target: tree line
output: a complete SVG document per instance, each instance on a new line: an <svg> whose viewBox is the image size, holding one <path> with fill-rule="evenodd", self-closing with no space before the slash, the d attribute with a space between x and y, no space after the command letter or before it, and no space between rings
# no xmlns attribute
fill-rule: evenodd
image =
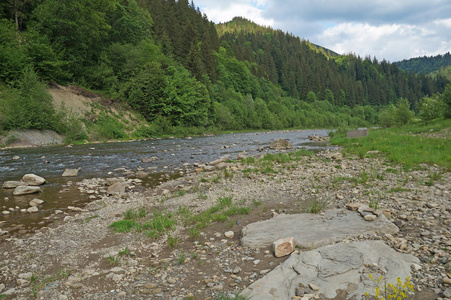
<svg viewBox="0 0 451 300"><path fill-rule="evenodd" d="M444 92L447 80L438 75L434 78L404 72L389 62L352 55L340 56L333 52L281 31L259 26L244 19L236 19L231 23L216 25L191 2L183 0L8 0L0 3L0 105L4 113L0 118L0 124L4 129L50 127L58 129L55 123L43 125L28 121L13 122L15 111L26 101L33 107L41 102L48 103L48 97L25 97L24 82L28 82L42 93L41 83L75 84L104 95L114 102L129 106L143 115L149 126L140 133L144 136L213 128L223 130L300 128L347 126L367 126L376 122L379 107L395 104L403 97L413 106L424 97ZM55 116L56 112L50 109L39 113Z"/></svg>

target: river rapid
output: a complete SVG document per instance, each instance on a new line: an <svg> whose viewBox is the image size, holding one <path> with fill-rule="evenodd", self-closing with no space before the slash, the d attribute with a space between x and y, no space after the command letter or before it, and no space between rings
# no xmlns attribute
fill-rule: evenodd
<svg viewBox="0 0 451 300"><path fill-rule="evenodd" d="M280 131L224 134L213 136L186 138L160 139L142 141L76 145L69 147L60 146L18 149L0 150L0 184L9 180L20 180L24 174L32 173L44 177L47 181L40 194L21 196L12 196L13 189L0 189L0 228L11 227L24 231L38 227L45 226L48 222L48 216L54 213L56 209L65 210L69 206L76 206L81 207L91 200L87 195L80 194L75 186L68 181L75 182L87 178L102 178L120 176L115 170L124 168L135 172L140 169L152 173L144 183L147 188L153 188L161 181L162 175L168 174L172 178L178 176L178 172L184 165L192 168L195 163L201 164L210 162L225 155L230 155L231 159L235 159L238 154L244 151L250 156L254 156L264 152L274 152L267 147L276 139L286 139L292 144L294 149L323 150L330 147L324 143L315 143L308 140L309 135L327 136L327 130L299 130L295 131ZM19 209L28 208L29 201L37 197L45 201L40 207L39 213L21 213ZM66 168L80 168L78 177L61 177ZM148 163L142 163L143 158L152 158L156 159ZM4 211L10 211L10 214L3 214Z"/></svg>

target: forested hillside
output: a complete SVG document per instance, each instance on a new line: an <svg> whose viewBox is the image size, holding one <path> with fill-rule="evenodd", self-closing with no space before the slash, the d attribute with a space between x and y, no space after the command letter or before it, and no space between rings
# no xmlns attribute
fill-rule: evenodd
<svg viewBox="0 0 451 300"><path fill-rule="evenodd" d="M24 89L32 90L40 81L77 85L104 95L112 103L128 106L142 114L149 124L138 133L143 136L212 130L268 129L347 126L366 126L375 122L378 107L397 103L398 99L405 98L414 105L421 97L443 92L447 82L442 76L430 77L403 72L395 64L368 58L363 59L352 55L342 56L281 31L259 26L241 18L216 26L191 3L185 0L8 0L0 3L0 54L1 110L0 123L3 129L20 128L61 128L52 123L44 125L35 120L20 122L14 120L17 110L30 109L13 103L42 102L46 97L35 93L25 99ZM53 110L47 110L45 114L54 114Z"/></svg>
<svg viewBox="0 0 451 300"><path fill-rule="evenodd" d="M422 73L429 74L437 72L441 69L445 69L451 66L451 54L448 52L447 54L428 57L427 56L419 57L401 61L396 63L400 69L410 72L410 71L418 74Z"/></svg>

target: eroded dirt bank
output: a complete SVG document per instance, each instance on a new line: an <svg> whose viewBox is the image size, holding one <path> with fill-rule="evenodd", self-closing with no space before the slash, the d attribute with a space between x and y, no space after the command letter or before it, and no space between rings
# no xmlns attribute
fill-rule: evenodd
<svg viewBox="0 0 451 300"><path fill-rule="evenodd" d="M450 297L451 234L450 175L433 166L424 166L418 170L405 171L400 166L392 165L377 154L369 154L367 158L343 157L338 153L323 152L316 155L293 158L257 160L249 165L243 161L225 162L213 171L195 172L151 190L142 187L130 188L138 183L124 181L125 193L106 196L72 212L52 215L55 223L31 235L0 238L0 293L7 299L170 299L214 299L220 294L229 295L238 293L253 282L264 276L287 258L275 258L270 248L252 249L240 247L240 230L249 223L272 218L278 214L304 212L317 205L345 209L346 203L365 203L380 206L386 216L401 229L393 235L383 233L350 237L342 241L363 240L380 240L400 252L414 254L421 262L414 271L412 281L416 289L416 299L433 299ZM76 183L85 193L89 190L105 191L118 180L91 179ZM139 226L129 228L130 232L115 233L110 225L115 222L124 220L124 215ZM171 229L158 231L157 224L152 222L160 217L161 226Z"/></svg>

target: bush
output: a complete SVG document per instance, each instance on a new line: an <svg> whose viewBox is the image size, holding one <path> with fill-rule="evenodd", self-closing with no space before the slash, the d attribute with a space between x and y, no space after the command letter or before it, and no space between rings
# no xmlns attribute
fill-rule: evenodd
<svg viewBox="0 0 451 300"><path fill-rule="evenodd" d="M426 122L432 121L434 119L443 117L444 112L446 107L444 103L439 99L435 97L433 98L427 97L423 97L425 98L421 99L418 105L419 115L421 119Z"/></svg>
<svg viewBox="0 0 451 300"><path fill-rule="evenodd" d="M400 125L404 125L408 123L413 117L413 113L410 109L410 105L409 101L405 98L400 98L396 106L396 123Z"/></svg>
<svg viewBox="0 0 451 300"><path fill-rule="evenodd" d="M388 106L390 107L384 109L380 111L379 116L379 122L380 126L388 128L389 127L391 127L395 125L396 115L396 107L395 107L392 105Z"/></svg>
<svg viewBox="0 0 451 300"><path fill-rule="evenodd" d="M23 70L22 79L17 84L18 88L7 88L0 99L0 108L3 114L2 125L5 130L14 129L40 129L38 130L48 129L57 130L57 125L56 112L53 106L51 95L48 92L44 83L40 82L36 73L33 69L28 67Z"/></svg>

